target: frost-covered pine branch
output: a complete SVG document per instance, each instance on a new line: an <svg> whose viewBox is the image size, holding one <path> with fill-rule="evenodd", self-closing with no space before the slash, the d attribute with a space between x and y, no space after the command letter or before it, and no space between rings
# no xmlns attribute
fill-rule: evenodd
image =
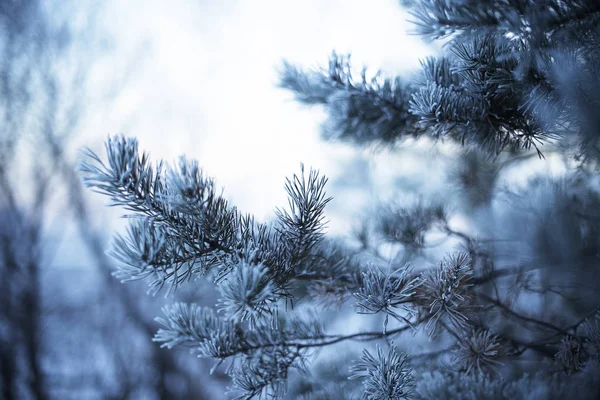
<svg viewBox="0 0 600 400"><path fill-rule="evenodd" d="M451 354L467 375L493 373L504 358L518 355L530 350L565 364L569 371L581 369L589 357L580 351L574 360L567 343L578 343L582 350L594 336L593 326L587 335L577 333L575 327L559 327L521 315L485 293L487 285L521 270L483 268L477 261L486 255L473 246L477 239L449 228L449 213L442 208L418 203L414 207L385 209L384 218L377 220L376 226L389 240L399 242L412 255L416 237L418 246L425 247L426 232L436 229L463 241L469 251L450 254L438 263L417 270L409 266L377 265L377 258L361 256L363 252L340 242L324 240L324 208L329 200L324 191L326 180L313 171L288 180L286 186L290 199L289 210L277 210L273 224L258 223L250 215L243 215L216 193L213 181L204 176L195 161L181 159L178 168L160 167L152 172L147 155L139 156L135 140L116 136L107 142L108 167L95 153L87 152L90 162L81 165L87 183L130 211L127 237L116 237L112 253L121 264L116 276L127 280L151 278L151 291L155 292L168 283L173 290L186 281L203 275L212 278L220 296L213 309L180 303L165 308L155 340L168 347L185 346L201 357L215 359L217 367L226 362L232 381L231 393L242 398L284 395L290 370L306 371L311 350L354 340L376 340L423 328L432 337L446 336L456 343L440 353ZM326 324L317 317L287 309L307 283L315 301L333 295L343 301L354 294L358 313L381 314L384 318L383 330L328 335ZM411 363L392 355L388 359L378 350L380 366L368 369L369 383L365 393L374 398L385 382L388 391L409 394L406 390ZM491 308L551 330L529 342L493 328L485 318ZM374 363L376 359L365 355L364 362ZM390 315L395 321L392 328L388 327ZM396 373L393 363L400 362Z"/></svg>
<svg viewBox="0 0 600 400"><path fill-rule="evenodd" d="M407 365L408 364L406 355L399 353L396 347L392 345L386 355L381 347L377 346L377 355L374 356L365 350L359 362L355 363L351 369L353 373L350 379L363 379L363 384L365 388L364 398L370 400L398 400L410 398L414 380Z"/></svg>
<svg viewBox="0 0 600 400"><path fill-rule="evenodd" d="M329 59L328 69L304 71L284 61L280 79L280 87L293 91L297 100L308 105L324 105L328 111L328 119L323 126L323 134L325 138L347 140L361 145L374 140L386 143L392 143L399 137L418 135L414 125L416 118L409 113L409 99L414 90L411 85L401 78L384 78L379 72L369 77L366 67L362 69L359 80L354 78L349 56L343 56L333 52Z"/></svg>
<svg viewBox="0 0 600 400"><path fill-rule="evenodd" d="M600 298L594 285L598 278L600 247L600 200L596 180L598 162L600 38L598 5L593 1L424 1L412 7L418 33L430 39L447 38L442 54L422 61L421 70L404 79L363 72L356 79L348 56L331 55L328 68L310 71L285 63L279 82L305 104L324 106L328 112L324 135L363 145L373 142L395 144L408 137L450 141L462 146L446 172L453 189L409 204L399 201L372 208L359 234L360 244L325 236L326 178L311 169L287 179L288 207L277 209L273 221L261 222L230 204L194 160L182 158L175 165L153 164L134 139L117 136L106 141L106 161L89 150L81 168L86 184L130 212L128 233L114 239L112 253L120 265L115 275L122 280L149 279L152 294L167 286L171 292L183 284L213 286L218 296L212 307L180 303L166 307L154 340L169 348L184 346L200 357L210 358L231 377L230 393L237 398L284 397L291 384L291 397L320 398L342 393L348 398L526 398L532 390L559 398L573 393L569 381L585 384L591 396L600 395L600 382L593 376L598 371L599 331L597 320ZM319 361L318 352L332 346L360 342L365 351L349 373L364 385L344 380L306 384ZM531 177L513 185L510 173L543 155L558 155L564 166L564 177L539 177L534 170L519 170ZM351 303L362 320L375 317L375 330L337 331L330 317L321 314ZM432 349L414 349L408 332L427 340ZM396 346L385 347L380 342L393 340ZM373 356L369 342L377 342ZM541 366L533 372L526 364Z"/></svg>
<svg viewBox="0 0 600 400"><path fill-rule="evenodd" d="M542 155L543 147L558 142L570 143L573 130L579 134L580 150L589 156L590 136L582 124L581 112L590 117L588 104L580 104L576 110L565 109L563 100L568 92L573 99L593 97L596 105L595 91L584 89L594 84L588 72L597 65L600 11L596 1L550 1L539 4L532 2L488 2L423 0L412 8L418 34L432 38L451 37L441 57L423 60L423 72L410 79L384 78L379 72L372 84L364 78L354 85L348 58L341 58L334 53L329 62L329 69L318 71L303 71L286 62L281 75L281 86L293 91L301 102L325 105L329 118L325 126L325 138L339 138L360 144L371 142L394 142L406 137L427 134L437 140L445 138L495 154L508 149L534 150ZM565 85L575 79L583 79L586 83L580 86ZM395 92L395 102L383 101ZM566 67L572 71L565 80Z"/></svg>

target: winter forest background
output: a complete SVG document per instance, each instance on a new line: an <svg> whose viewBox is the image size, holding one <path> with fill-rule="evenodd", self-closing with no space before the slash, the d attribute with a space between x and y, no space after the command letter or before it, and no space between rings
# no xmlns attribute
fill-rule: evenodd
<svg viewBox="0 0 600 400"><path fill-rule="evenodd" d="M561 45L543 79L526 73L537 58L517 63L490 56L484 40L476 63L465 65L426 57L443 54L450 32L435 32L435 22L419 27L408 22L419 17L417 1L376 0L285 1L9 1L0 2L0 312L0 399L215 399L273 393L294 398L422 398L548 398L573 394L595 398L599 385L595 360L600 343L598 313L597 161L593 114L599 102L593 89L599 39L597 28L577 51L587 18L599 18L595 1L547 1L578 12L562 16L568 26L558 39L542 36ZM281 368L288 354L263 353L240 361L255 377L215 366L215 361L195 357L181 347L168 349L151 340L159 328L158 341L178 346L198 334L189 309L165 308L171 319L160 325L161 307L180 302L212 307L219 292L207 282L182 284L174 293L147 294L149 280L121 284L112 274L119 262L107 253L112 235L127 232L123 208L105 206L109 199L84 188L81 177L94 171L81 166L84 146L105 160L104 142L110 135L123 155L132 148L113 134L135 137L153 161L175 162L181 154L199 161L205 175L215 178L217 193L261 222L287 220L274 210L288 205L285 179L299 173L301 163L327 177L327 247L315 244L315 253L338 270L344 287L335 286L330 275L293 293L320 299L317 315L328 323L321 339L362 332L375 332L311 354L308 374ZM456 127L442 117L470 120L479 103L455 102L443 90L472 91L481 73L497 101L506 101L507 81L547 80L519 107L544 122L541 131L561 123L562 133L586 127L584 144L570 136L557 145L511 143L507 150L492 142L433 140ZM388 89L376 86L376 70L427 86L413 107L428 138L411 131L403 141L386 140L386 124L368 123L372 103L344 108L344 90L324 93L312 71L322 70L343 87L350 52L357 91L368 97ZM521 25L522 45L537 49L548 43L531 39L550 20L530 1L430 1L444 11L429 18L456 22L454 30L479 20L494 25L493 8L501 4L529 18ZM242 314L250 344L286 339L250 335L265 326L257 310L268 310L267 302ZM435 304L418 304L438 288L455 302L434 315ZM387 335L413 318L423 319L434 320L415 334ZM232 267L246 286L255 276L245 267ZM418 274L430 265L439 265L442 278ZM417 314L402 304L417 292ZM468 339L452 338L463 327L474 328ZM410 375L399 354L414 356ZM509 78L493 74L508 64L513 70ZM474 6L462 14L444 3ZM246 250L246 264L262 250ZM501 66L484 71L482 59ZM268 379L262 373L275 365L278 371ZM296 333L315 328L298 322ZM449 279L455 279L457 286L437 287ZM502 277L497 286L485 280L492 276ZM369 68L361 86L361 65ZM235 308L231 294L225 313ZM448 279L446 267L457 269ZM509 116L515 126L524 121ZM350 259L354 270L341 264ZM381 397L387 388L396 394ZM407 34L420 28L422 36Z"/></svg>

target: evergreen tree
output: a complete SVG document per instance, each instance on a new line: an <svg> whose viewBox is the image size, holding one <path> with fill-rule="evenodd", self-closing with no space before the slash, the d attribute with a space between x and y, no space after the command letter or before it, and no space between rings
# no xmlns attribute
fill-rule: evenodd
<svg viewBox="0 0 600 400"><path fill-rule="evenodd" d="M150 278L150 292L171 291L184 283L200 285L199 277L208 278L220 294L214 309L179 303L166 307L154 340L167 347L188 346L196 355L215 359L215 369L223 368L231 378L231 395L244 399L259 397L403 399L422 398L497 399L600 398L600 297L597 286L600 271L600 194L597 183L600 128L600 3L595 0L426 0L409 4L418 35L434 40L446 40L440 55L422 61L422 70L410 77L387 77L364 70L356 79L348 57L333 53L326 68L307 71L285 62L281 75L281 86L292 91L301 103L324 106L328 114L323 136L363 146L380 145L398 150L406 140L433 141L454 150L447 167L448 180L457 190L445 197L382 205L365 222L353 241L325 236L326 179L313 169L288 178L289 207L277 210L274 222L262 223L227 202L195 161L182 157L177 165L152 164L135 139L116 136L106 142L106 162L89 150L81 168L86 184L131 212L128 233L115 239L112 253L122 265L115 275L122 280ZM380 314L383 323L374 330L334 333L323 311L353 301L359 314ZM316 352L345 341L365 349L348 370L344 360L326 356L311 364ZM532 170L537 164L562 166L564 172L558 177ZM382 256L382 245L395 250L391 257ZM455 250L443 256L441 249L449 245ZM421 352L423 339L428 338L427 351Z"/></svg>

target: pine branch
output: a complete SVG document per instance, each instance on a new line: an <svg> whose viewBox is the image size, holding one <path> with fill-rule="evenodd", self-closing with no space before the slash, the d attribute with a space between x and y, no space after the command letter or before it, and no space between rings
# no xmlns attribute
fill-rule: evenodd
<svg viewBox="0 0 600 400"><path fill-rule="evenodd" d="M373 356L368 351L364 350L360 361L354 364L351 369L352 375L348 379L363 379L363 383L365 390L363 397L370 400L392 400L409 399L414 385L414 379L408 366L408 360L407 356L402 354L397 351L396 347L391 345L387 355L383 351L381 347L377 346L377 355Z"/></svg>
<svg viewBox="0 0 600 400"><path fill-rule="evenodd" d="M356 144L363 144L374 141L385 143L392 143L401 137L419 134L413 128L415 119L408 111L408 103L413 90L411 85L398 78L382 78L379 73L369 79L364 67L359 81L354 79L350 62L350 56L339 56L335 52L330 56L328 69L317 71L303 71L286 62L280 77L280 86L294 92L297 100L307 104L323 104L328 111L328 119L322 130L325 138L346 140Z"/></svg>
<svg viewBox="0 0 600 400"><path fill-rule="evenodd" d="M263 289L247 287L243 290L257 290L254 294L264 293L270 303L281 297L290 298L287 287L299 268L322 239L325 226L323 211L330 198L325 197L324 188L327 180L311 169L306 178L302 167L301 175L288 180L286 186L290 199L290 210L277 210L279 225L274 229L264 224L256 223L252 216L242 215L216 192L214 181L204 176L197 162L181 158L177 166L164 168L162 162L154 171L146 153L139 154L137 140L121 137L109 138L106 144L108 165L90 150L85 153L89 160L82 163L80 169L83 173L85 184L110 197L115 205L120 205L133 212L127 236L115 238L112 253L123 265L116 275L124 280L139 279L151 276L155 278L151 285L151 292L155 293L168 282L174 290L180 283L219 267L217 282L223 282L230 271L240 271L239 264L248 263L255 267L246 270L250 276L263 265L266 272L262 279L246 281L263 287ZM268 310L260 305L265 299L251 305L252 310L240 305L240 316L261 315ZM232 291L224 288L234 280L230 280L222 285L223 293L233 300ZM275 286L265 292L268 280L274 280Z"/></svg>
<svg viewBox="0 0 600 400"><path fill-rule="evenodd" d="M256 329L242 333L234 324L216 314L210 309L193 304L188 305L177 302L174 306L163 308L166 318L157 318L157 322L164 326L155 335L154 341L163 343L163 346L170 348L183 344L189 347L197 348L204 343L219 340L220 335L231 338L233 342L227 346L229 350L219 352L213 355L208 352L200 352L201 356L208 357L227 358L242 354L246 354L259 350L282 347L300 350L327 346L350 340L374 340L394 336L411 329L411 325L407 325L384 332L380 331L359 332L346 335L325 335L315 321L304 322L301 318L283 321L290 326L283 325L277 332L262 331ZM421 323L428 317L423 317L414 323ZM233 339L240 339L237 343Z"/></svg>

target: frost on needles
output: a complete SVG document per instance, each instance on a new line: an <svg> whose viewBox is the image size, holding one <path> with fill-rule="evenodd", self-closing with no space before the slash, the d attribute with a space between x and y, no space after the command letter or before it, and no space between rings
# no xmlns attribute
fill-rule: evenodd
<svg viewBox="0 0 600 400"><path fill-rule="evenodd" d="M214 359L213 370L224 370L230 377L230 396L241 399L262 398L469 399L600 398L600 296L596 288L600 273L600 191L597 184L600 141L600 3L594 0L426 0L408 1L416 33L429 40L446 40L439 56L423 59L421 70L409 77L385 76L384 72L354 71L349 56L333 53L326 68L309 70L284 62L279 83L304 104L325 107L324 137L363 146L381 145L400 152L407 139L452 146L445 173L454 191L413 202L376 204L362 226L357 241L336 239L325 235L326 179L314 170L302 170L285 182L289 205L276 210L274 221L261 222L230 204L196 161L182 157L176 164L152 163L133 138L109 137L104 157L87 150L81 169L86 184L128 211L129 229L114 239L111 252L119 264L115 276L122 280L147 279L152 295L162 291L176 295L180 285L213 286L219 298L212 304L176 303L165 306L154 340L169 348L188 347L196 356ZM338 310L351 301L364 327L378 318L372 329L336 330L333 321L349 317ZM543 175L531 168L533 162L550 163L545 157L565 167L562 177ZM332 357L328 350L345 345L353 361ZM517 170L526 177L518 186L509 180ZM382 245L396 250L390 257L381 251ZM440 251L444 243L452 243L451 251Z"/></svg>

